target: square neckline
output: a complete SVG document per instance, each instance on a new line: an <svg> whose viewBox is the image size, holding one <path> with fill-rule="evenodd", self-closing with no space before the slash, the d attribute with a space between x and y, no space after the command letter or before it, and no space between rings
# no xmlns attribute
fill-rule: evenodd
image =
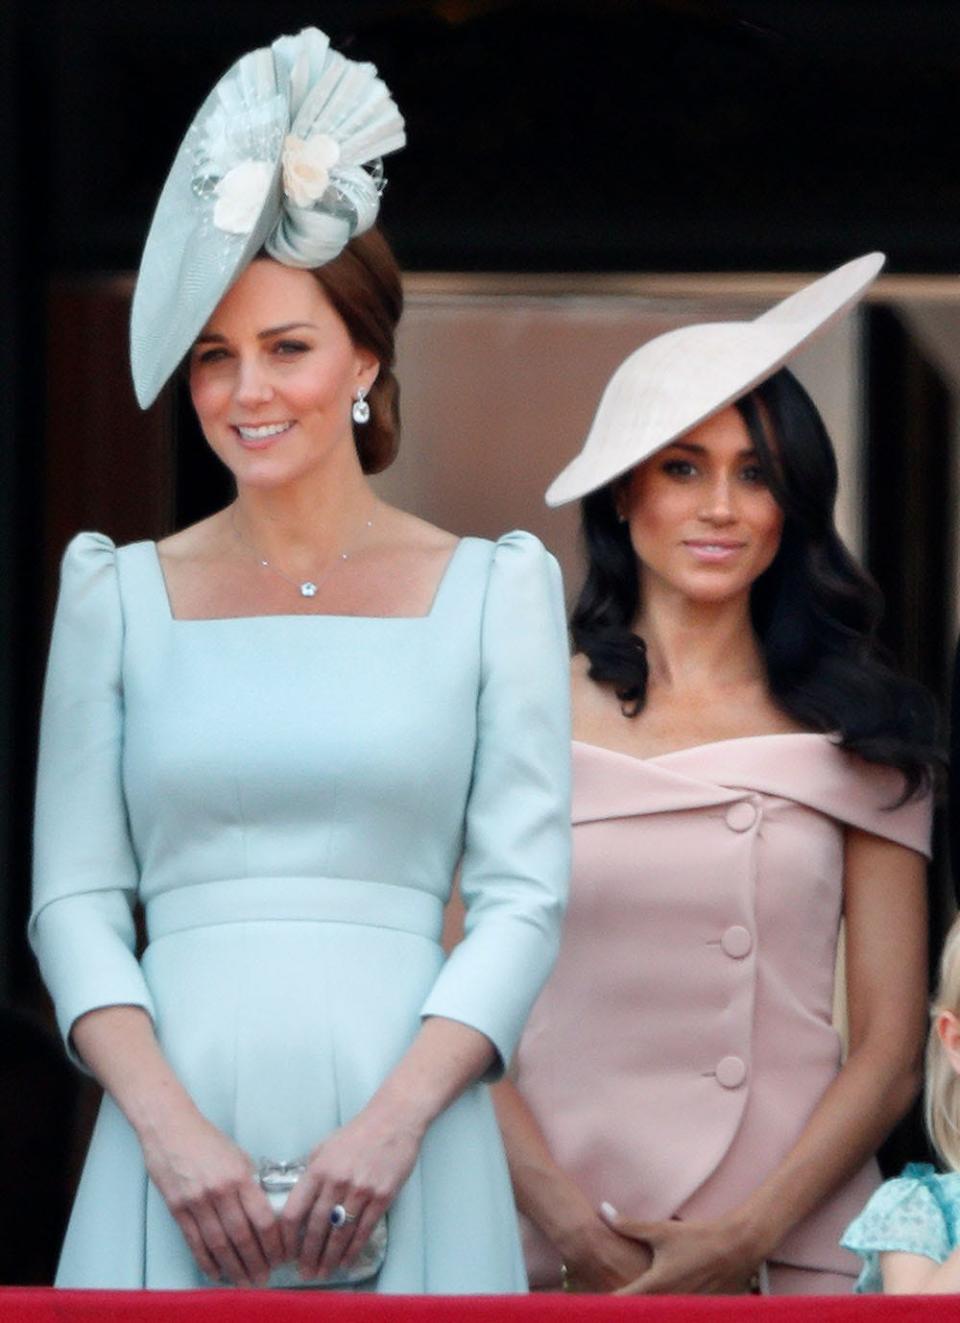
<svg viewBox="0 0 960 1323"><path fill-rule="evenodd" d="M306 612L302 613L278 612L229 616L199 617L179 617L174 613L172 601L163 569L157 542L151 539L147 541L161 599L170 623L174 625L195 625L277 620L320 620L418 623L430 621L436 613L441 599L445 592L461 548L469 539L463 536L458 538L453 549L448 557L436 586L428 611L420 615L375 615L323 612Z"/></svg>

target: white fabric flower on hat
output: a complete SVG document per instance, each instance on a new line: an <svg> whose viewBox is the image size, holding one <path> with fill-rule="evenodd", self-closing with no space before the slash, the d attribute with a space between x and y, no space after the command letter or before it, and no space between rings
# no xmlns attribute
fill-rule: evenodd
<svg viewBox="0 0 960 1323"><path fill-rule="evenodd" d="M274 168L269 161L245 160L227 172L216 185L215 192L217 198L213 213L213 223L219 230L236 235L246 235L250 233L262 212L273 178Z"/></svg>
<svg viewBox="0 0 960 1323"><path fill-rule="evenodd" d="M290 133L284 139L282 161L284 191L291 202L297 207L308 208L321 198L329 185L331 169L339 163L341 154L339 144L330 134L318 133L304 139Z"/></svg>

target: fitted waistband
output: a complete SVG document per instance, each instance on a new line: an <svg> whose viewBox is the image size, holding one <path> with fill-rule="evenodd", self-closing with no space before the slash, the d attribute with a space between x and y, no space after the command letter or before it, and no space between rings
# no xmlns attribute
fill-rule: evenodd
<svg viewBox="0 0 960 1323"><path fill-rule="evenodd" d="M439 941L443 919L443 904L437 896L410 887L358 879L315 877L246 877L186 885L160 894L146 902L147 933L150 941L194 928L240 922L287 921L349 923L402 931Z"/></svg>

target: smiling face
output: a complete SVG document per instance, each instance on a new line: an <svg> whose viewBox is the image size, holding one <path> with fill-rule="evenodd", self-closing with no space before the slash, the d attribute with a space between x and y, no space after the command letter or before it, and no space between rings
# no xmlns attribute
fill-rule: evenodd
<svg viewBox="0 0 960 1323"><path fill-rule="evenodd" d="M657 584L696 602L720 602L748 594L753 582L768 568L778 551L784 515L766 484L750 434L740 413L731 406L699 425L637 467L624 482L617 497L619 511L627 517L631 539L640 564L641 599Z"/></svg>
<svg viewBox="0 0 960 1323"><path fill-rule="evenodd" d="M350 411L359 386L368 389L378 373L375 357L352 343L346 327L311 274L262 258L247 267L215 310L191 351L189 374L191 396L202 430L215 453L233 473L239 485L281 486L298 480L334 459L356 460Z"/></svg>

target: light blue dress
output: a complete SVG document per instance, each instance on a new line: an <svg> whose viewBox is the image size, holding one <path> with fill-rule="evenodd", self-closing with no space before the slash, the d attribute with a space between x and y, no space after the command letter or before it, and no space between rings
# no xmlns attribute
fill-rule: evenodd
<svg viewBox="0 0 960 1323"><path fill-rule="evenodd" d="M447 1016L485 1032L506 1062L555 957L567 884L569 840L569 737L567 648L558 568L535 537L514 532L496 544L468 537L457 545L427 617L276 616L198 621L173 620L154 543L115 548L103 535L81 534L65 555L44 700L36 821L33 943L66 1039L75 1018L96 1007L131 1003L149 1012L167 1057L204 1114L256 1159L296 1160L361 1108L411 1042L423 1015ZM470 1087L428 1130L416 1167L389 1212L389 1250L376 1288L388 1292L502 1292L526 1289L507 1169L487 1088ZM109 1097L102 1105L67 1234L57 1281L64 1286L188 1288L207 1284L146 1172L135 1135ZM438 943L442 912L459 861L468 935L447 960ZM144 905L149 944L138 962L131 906Z"/></svg>
<svg viewBox="0 0 960 1323"><path fill-rule="evenodd" d="M883 1292L879 1258L882 1253L899 1251L923 1256L938 1264L943 1263L957 1246L960 1221L960 1173L937 1173L930 1164L909 1164L898 1178L887 1181L875 1192L864 1209L845 1231L841 1244L862 1257L864 1265L855 1287L856 1292Z"/></svg>

